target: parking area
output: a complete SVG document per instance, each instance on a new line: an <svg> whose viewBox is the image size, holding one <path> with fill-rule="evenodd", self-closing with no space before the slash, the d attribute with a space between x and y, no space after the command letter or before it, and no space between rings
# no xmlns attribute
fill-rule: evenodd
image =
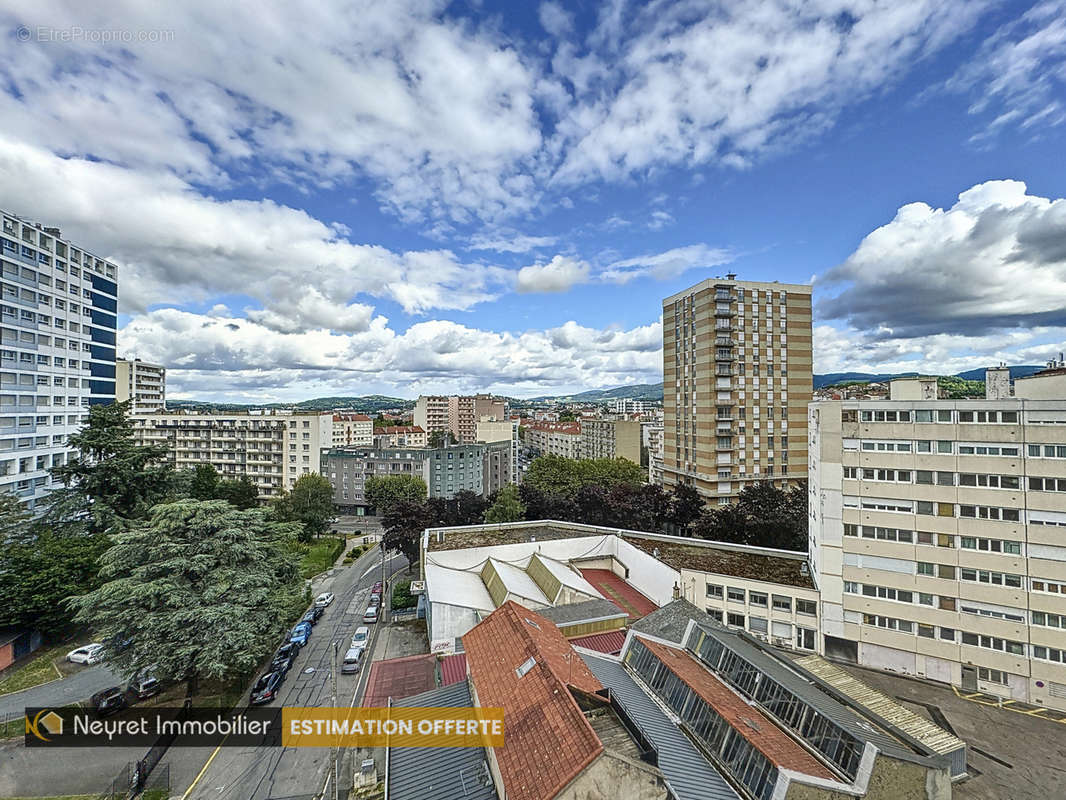
<svg viewBox="0 0 1066 800"><path fill-rule="evenodd" d="M1062 787L1066 777L1066 724L974 702L959 696L948 686L837 663L865 683L905 704L910 709L943 727L948 728L968 744L968 767L971 777L955 785L953 796L957 800L1048 800L1064 796Z"/></svg>

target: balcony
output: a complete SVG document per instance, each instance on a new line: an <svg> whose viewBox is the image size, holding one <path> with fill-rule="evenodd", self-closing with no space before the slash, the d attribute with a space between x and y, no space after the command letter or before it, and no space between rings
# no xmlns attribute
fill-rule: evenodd
<svg viewBox="0 0 1066 800"><path fill-rule="evenodd" d="M721 350L717 350L715 356L715 361L720 362L731 362L736 359L732 350L727 351Z"/></svg>

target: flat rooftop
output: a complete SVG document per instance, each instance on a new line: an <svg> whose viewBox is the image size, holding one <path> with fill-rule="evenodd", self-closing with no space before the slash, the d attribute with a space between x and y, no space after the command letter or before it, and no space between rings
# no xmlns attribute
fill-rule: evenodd
<svg viewBox="0 0 1066 800"><path fill-rule="evenodd" d="M608 533L609 529L589 527L587 533L563 524L544 523L530 526L493 528L487 526L472 526L438 529L431 529L428 550L433 551L457 550L480 547L486 547L527 542L534 538L538 541L568 539L583 536L601 536ZM439 541L435 533L439 530L444 531L443 541Z"/></svg>
<svg viewBox="0 0 1066 800"><path fill-rule="evenodd" d="M714 542L690 543L671 537L642 538L635 535L625 535L624 540L652 555L658 549L658 559L675 570L688 569L815 590L815 585L809 573L805 575L801 573L801 565L806 563L805 554L799 554L795 557L756 552L751 549L735 549L715 546Z"/></svg>

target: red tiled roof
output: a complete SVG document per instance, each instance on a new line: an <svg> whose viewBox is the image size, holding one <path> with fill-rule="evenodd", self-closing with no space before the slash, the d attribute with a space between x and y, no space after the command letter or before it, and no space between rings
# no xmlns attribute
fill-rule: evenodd
<svg viewBox="0 0 1066 800"><path fill-rule="evenodd" d="M639 619L654 611L658 608L655 603L641 593L612 571L607 569L580 569L581 575L607 598L613 602L623 611L628 614L631 621Z"/></svg>
<svg viewBox="0 0 1066 800"><path fill-rule="evenodd" d="M551 621L509 600L462 637L470 672L480 707L504 707L505 746L494 750L508 800L550 800L602 753L604 747L567 688L567 684L591 694L603 687ZM534 662L521 677L516 670L529 660Z"/></svg>
<svg viewBox="0 0 1066 800"><path fill-rule="evenodd" d="M808 775L835 781L836 777L812 755L786 734L759 711L745 701L692 658L687 652L642 637L641 641L669 669L711 706L742 736L778 767L789 769Z"/></svg>
<svg viewBox="0 0 1066 800"><path fill-rule="evenodd" d="M436 656L431 654L421 654L407 657L372 662L362 704L363 707L385 707L389 698L400 699L437 688L436 677Z"/></svg>
<svg viewBox="0 0 1066 800"><path fill-rule="evenodd" d="M426 432L419 426L386 426L384 430L386 434L397 434L420 433Z"/></svg>
<svg viewBox="0 0 1066 800"><path fill-rule="evenodd" d="M467 675L467 665L465 653L458 653L445 656L440 660L441 686L447 686L464 681Z"/></svg>
<svg viewBox="0 0 1066 800"><path fill-rule="evenodd" d="M568 639L571 645L614 655L620 653L626 638L626 630L614 630L599 633L575 637Z"/></svg>

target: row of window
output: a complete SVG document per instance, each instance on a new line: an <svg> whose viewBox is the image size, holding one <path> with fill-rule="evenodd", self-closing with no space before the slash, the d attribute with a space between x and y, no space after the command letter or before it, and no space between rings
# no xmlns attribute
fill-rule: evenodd
<svg viewBox="0 0 1066 800"><path fill-rule="evenodd" d="M856 418L856 410L842 410L842 421L847 422L882 422L951 423L955 422L967 424L979 423L994 424L1017 424L1019 419L1017 411L996 410L965 410L939 409L893 410L861 410Z"/></svg>
<svg viewBox="0 0 1066 800"><path fill-rule="evenodd" d="M961 631L941 626L935 626L892 617L869 614L862 614L862 621L864 625L914 634L926 638L944 640L954 642L958 641L962 644L1022 656L1026 655L1026 644L998 637Z"/></svg>
<svg viewBox="0 0 1066 800"><path fill-rule="evenodd" d="M733 587L728 587L727 591L722 585L707 583L706 588L706 594L708 598L722 599L727 595L730 602L744 603L747 596L747 602L754 606L767 607L769 596L765 593L752 591L748 592L741 588ZM815 601L796 598L795 603L797 613L814 616L817 614L817 605ZM772 598L772 609L791 612L793 598L774 594Z"/></svg>
<svg viewBox="0 0 1066 800"><path fill-rule="evenodd" d="M917 531L879 526L862 526L851 523L844 523L843 532L845 536L913 544L936 546L951 549L956 547L956 537L960 548L1013 555L1022 555L1022 546L1020 542L981 537L963 536L958 537L950 534Z"/></svg>
<svg viewBox="0 0 1066 800"><path fill-rule="evenodd" d="M960 455L1005 456L1017 457L1020 453L1018 445L956 442L952 440L862 440L846 439L842 446L845 451L860 449L866 452L915 452L921 454L951 455L956 453ZM1042 456L1066 458L1066 446L1050 445L1051 454ZM1030 447L1030 455L1041 456L1039 452L1033 452L1033 448L1040 451L1042 446L1034 445ZM1056 455L1061 446L1063 455Z"/></svg>

